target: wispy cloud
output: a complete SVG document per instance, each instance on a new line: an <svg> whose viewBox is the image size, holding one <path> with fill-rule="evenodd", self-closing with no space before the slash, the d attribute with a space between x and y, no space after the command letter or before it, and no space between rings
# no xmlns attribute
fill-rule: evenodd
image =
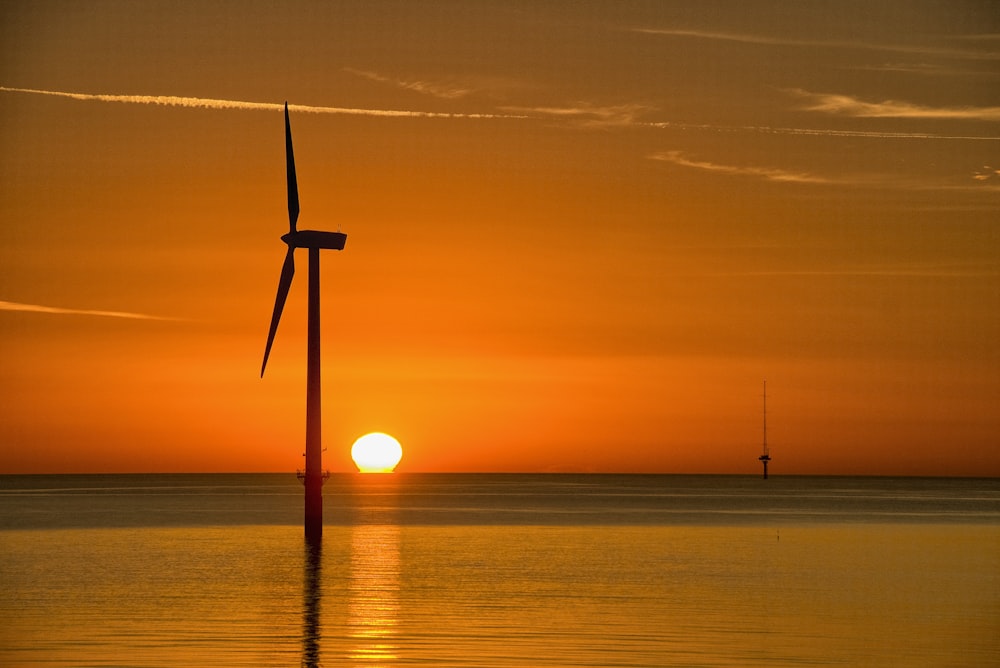
<svg viewBox="0 0 1000 668"><path fill-rule="evenodd" d="M632 28L632 32L655 35L692 38L766 45L815 46L823 44L834 45L845 45L840 42L824 42L774 37L762 35L731 33L703 30L677 29Z"/></svg>
<svg viewBox="0 0 1000 668"><path fill-rule="evenodd" d="M911 266L901 265L897 267L882 267L835 269L804 269L716 272L691 274L697 276L728 277L786 277L790 276L806 278L811 277L823 278L828 277L913 278L967 279L972 278L976 279L1000 276L1000 272L991 267L970 268L942 266Z"/></svg>
<svg viewBox="0 0 1000 668"><path fill-rule="evenodd" d="M996 32L992 33L967 34L958 36L955 38L968 41L995 41L1000 42L1000 32Z"/></svg>
<svg viewBox="0 0 1000 668"><path fill-rule="evenodd" d="M664 151L648 155L650 159L667 162L684 167L731 176L751 177L779 183L842 186L904 190L1000 193L1000 185L982 182L993 180L994 176L1000 175L1000 170L986 167L974 176L975 182L943 181L939 179L920 178L891 174L849 174L829 176L772 167L731 165L693 159L678 151Z"/></svg>
<svg viewBox="0 0 1000 668"><path fill-rule="evenodd" d="M71 315L94 316L144 320L177 320L174 318L156 316L138 313L114 311L83 309L72 309L31 304L27 304L5 301L0 301L0 311L13 311L62 315Z"/></svg>
<svg viewBox="0 0 1000 668"><path fill-rule="evenodd" d="M20 88L0 86L0 91L54 96L83 101L94 101L221 110L279 111L283 109L283 104L191 97L139 95L81 93ZM390 110L289 104L289 111L322 114L337 114L397 118L452 118L475 119L521 118L507 114L453 113L404 110Z"/></svg>
<svg viewBox="0 0 1000 668"><path fill-rule="evenodd" d="M728 126L665 121L656 122L639 120L641 116L655 109L641 104L628 104L599 106L587 102L565 106L506 106L501 109L506 113L457 113L316 106L289 104L290 111L323 114L339 114L397 118L532 119L547 118L564 120L578 127L595 129L614 127L646 127L702 130L724 132L748 132L826 136L918 139L973 140L1000 141L1000 136L971 136L924 133L841 130L756 126ZM22 93L53 96L82 101L94 101L223 110L281 111L283 104L189 97L79 93L0 86L0 92ZM802 96L820 96L795 89L794 94Z"/></svg>
<svg viewBox="0 0 1000 668"><path fill-rule="evenodd" d="M371 71L352 68L344 68L345 72L376 82L390 85L422 94L430 95L434 97L451 100L461 98L476 92L475 88L465 85L461 85L454 82L440 82L417 80L405 80L388 77Z"/></svg>
<svg viewBox="0 0 1000 668"><path fill-rule="evenodd" d="M735 166L696 160L686 157L681 151L667 151L651 154L650 159L668 162L681 166L729 175L758 177L771 181L790 183L821 184L835 183L831 179L804 172L794 172L777 168L753 166Z"/></svg>
<svg viewBox="0 0 1000 668"><path fill-rule="evenodd" d="M815 93L799 89L791 89L788 91L806 101L803 110L856 117L881 118L938 119L991 121L1000 121L1000 107L983 107L967 106L945 107L932 107L903 101L889 100L878 102L868 102L848 95L824 93Z"/></svg>
<svg viewBox="0 0 1000 668"><path fill-rule="evenodd" d="M724 41L762 45L804 47L813 48L822 47L890 52L975 60L1000 60L1000 52L974 49L960 49L927 45L909 45L862 42L843 40L812 40L749 34L719 32L704 30L633 28L633 32L656 35Z"/></svg>
<svg viewBox="0 0 1000 668"><path fill-rule="evenodd" d="M856 65L846 69L868 71L901 73L927 77L952 77L975 78L994 80L1000 77L1000 73L993 70L988 71L981 69L945 66L940 64L891 62L878 65Z"/></svg>
<svg viewBox="0 0 1000 668"><path fill-rule="evenodd" d="M989 181L1000 180L1000 169L988 165L984 165L981 170L978 170L974 173L972 178L977 181Z"/></svg>
<svg viewBox="0 0 1000 668"><path fill-rule="evenodd" d="M746 132L764 134L885 139L957 140L972 141L1000 141L1000 135L992 136L945 134L922 132L905 132L786 127L778 126L705 124L676 121L658 121L642 120L643 116L650 114L656 108L640 104L629 104L602 106L585 103L578 103L574 105L553 107L549 106L505 106L502 110L524 114L523 118L536 118L543 117L565 120L579 127L588 128L627 127L709 131L709 132L732 133Z"/></svg>
<svg viewBox="0 0 1000 668"><path fill-rule="evenodd" d="M699 124L667 121L657 122L636 122L637 125L664 129L701 130L719 132L751 132L765 134L862 138L885 139L965 140L970 141L1000 141L1000 136L962 135L949 135L933 133L878 131L844 130L821 128L802 128L774 126L732 126L712 124Z"/></svg>
<svg viewBox="0 0 1000 668"><path fill-rule="evenodd" d="M584 102L570 106L558 107L540 106L532 107L506 106L503 110L535 117L539 116L567 120L579 126L588 128L621 127L636 125L638 116L651 111L651 107L638 104L629 104L600 106Z"/></svg>

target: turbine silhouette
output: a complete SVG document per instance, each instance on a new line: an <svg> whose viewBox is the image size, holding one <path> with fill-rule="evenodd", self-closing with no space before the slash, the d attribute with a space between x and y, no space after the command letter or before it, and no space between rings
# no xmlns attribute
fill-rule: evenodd
<svg viewBox="0 0 1000 668"><path fill-rule="evenodd" d="M290 230L280 238L288 247L282 267L261 369L261 378L263 376L280 319L294 274L294 252L296 248L307 248L309 253L307 389L305 473L300 475L304 482L305 494L304 526L307 539L317 538L322 535L322 487L325 477L322 466L320 352L320 310L319 249L343 250L346 240L346 233L297 229L299 203L292 140L287 101L284 108L288 205Z"/></svg>

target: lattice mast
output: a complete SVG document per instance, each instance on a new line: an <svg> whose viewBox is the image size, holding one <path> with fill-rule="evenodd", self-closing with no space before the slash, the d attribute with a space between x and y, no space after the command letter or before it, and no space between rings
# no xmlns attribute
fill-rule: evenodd
<svg viewBox="0 0 1000 668"><path fill-rule="evenodd" d="M768 463L771 459L768 448L767 439L767 426L766 395L766 380L764 380L763 385L763 447L762 454L758 459L763 463L763 478L768 479Z"/></svg>

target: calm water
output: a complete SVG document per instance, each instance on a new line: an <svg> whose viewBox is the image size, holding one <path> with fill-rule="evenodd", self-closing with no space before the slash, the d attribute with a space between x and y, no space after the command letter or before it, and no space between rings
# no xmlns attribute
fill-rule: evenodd
<svg viewBox="0 0 1000 668"><path fill-rule="evenodd" d="M326 526L321 544L306 545L301 530L302 489L292 475L0 476L0 666L756 666L799 665L894 666L1000 666L1000 480L924 479L702 476L448 475L397 474L389 476L334 475L324 490Z"/></svg>

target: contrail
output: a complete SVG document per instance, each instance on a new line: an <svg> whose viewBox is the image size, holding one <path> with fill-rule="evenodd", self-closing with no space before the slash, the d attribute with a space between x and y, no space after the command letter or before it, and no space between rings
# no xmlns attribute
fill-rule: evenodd
<svg viewBox="0 0 1000 668"><path fill-rule="evenodd" d="M222 110L283 111L284 104L192 97L79 93L0 86L0 91L54 96L83 101L95 101ZM288 110L307 113L353 115L398 118L441 118L464 119L524 119L528 116L501 114L459 113L352 108L288 104Z"/></svg>
<svg viewBox="0 0 1000 668"><path fill-rule="evenodd" d="M920 132L871 131L762 126L736 126L668 121L638 121L638 116L653 110L643 105L627 104L612 106L601 106L586 104L578 104L573 106L559 107L523 107L509 106L500 108L509 111L526 113L520 118L550 118L567 120L578 127L601 128L647 128L707 131L723 133L750 133L855 138L988 141L1000 141L1000 136L964 135L948 135Z"/></svg>
<svg viewBox="0 0 1000 668"><path fill-rule="evenodd" d="M847 130L760 126L729 126L663 121L659 122L642 122L636 124L651 127L663 129L701 130L721 132L749 132L765 134L775 134L813 136L894 139L960 140L973 141L1000 141L1000 136L966 135L945 135L932 133Z"/></svg>
<svg viewBox="0 0 1000 668"><path fill-rule="evenodd" d="M634 119L640 108L628 105L608 108L529 108L508 107L512 111L524 111L529 113L517 114L459 113L352 108L289 104L289 110L308 113L354 115L391 118L492 119L534 119L551 116L593 118L582 125L687 129L723 132L748 132L778 134L896 139L922 139L988 141L1000 141L998 136L941 135L929 133L842 130L755 126L724 126L667 121L655 122L643 122ZM283 111L283 104L192 97L79 93L0 86L0 91L54 96L83 101L96 101L222 110Z"/></svg>
<svg viewBox="0 0 1000 668"><path fill-rule="evenodd" d="M711 40L729 41L769 46L787 46L813 48L815 47L882 51L907 54L976 60L1000 60L1000 52L935 47L930 45L899 45L838 40L817 40L786 38L761 35L675 29L633 28L633 32L656 35L697 38Z"/></svg>
<svg viewBox="0 0 1000 668"><path fill-rule="evenodd" d="M80 309L71 309L5 301L0 301L0 311L15 311L64 315L82 315L147 320L174 320L174 318L155 316L137 313L112 311Z"/></svg>

